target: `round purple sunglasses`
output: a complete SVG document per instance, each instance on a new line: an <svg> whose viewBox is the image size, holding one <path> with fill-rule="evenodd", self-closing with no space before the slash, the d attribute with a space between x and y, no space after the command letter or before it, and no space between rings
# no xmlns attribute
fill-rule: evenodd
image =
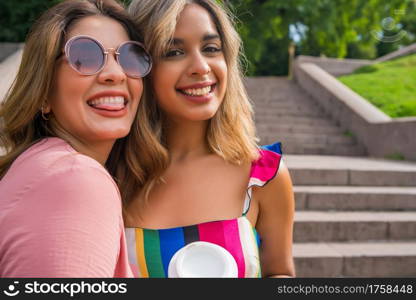
<svg viewBox="0 0 416 300"><path fill-rule="evenodd" d="M151 71L152 62L149 54L141 43L134 41L127 41L123 43L116 49L113 48L105 49L100 42L93 38L88 36L79 35L73 37L66 42L64 51L70 66L76 71L83 75L94 75L101 71L104 67L111 49L113 50L116 56L117 61L127 76L135 78L141 78L147 75Z"/></svg>

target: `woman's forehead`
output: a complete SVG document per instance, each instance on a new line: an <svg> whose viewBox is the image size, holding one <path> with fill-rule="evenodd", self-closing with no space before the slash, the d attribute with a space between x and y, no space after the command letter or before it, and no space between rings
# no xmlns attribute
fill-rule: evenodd
<svg viewBox="0 0 416 300"><path fill-rule="evenodd" d="M92 37L96 39L106 47L117 47L121 43L125 41L130 39L128 34L123 25L116 20L112 18L105 16L97 15L84 17L78 20L73 24L72 24L67 32L66 37L67 40L74 36L81 35L86 35Z"/></svg>
<svg viewBox="0 0 416 300"><path fill-rule="evenodd" d="M191 4L187 4L179 16L177 22L175 29L174 37L179 39L182 34L184 36L197 34L202 35L218 35L218 30L217 32L216 26L211 16L207 10L198 4L193 3Z"/></svg>

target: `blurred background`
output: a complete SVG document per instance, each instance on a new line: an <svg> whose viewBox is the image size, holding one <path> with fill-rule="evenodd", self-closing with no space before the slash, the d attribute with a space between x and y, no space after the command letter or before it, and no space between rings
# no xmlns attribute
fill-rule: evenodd
<svg viewBox="0 0 416 300"><path fill-rule="evenodd" d="M247 75L251 76L270 75L288 75L288 49L292 42L295 47L295 54L341 58L374 59L384 55L416 41L416 1L411 0L257 0L224 0L236 16L236 24L244 42L244 48L248 63L247 68ZM32 23L40 14L60 0L1 0L0 5L0 42L24 42L25 37ZM393 40L387 43L382 41L389 38ZM131 0L123 0L126 5Z"/></svg>

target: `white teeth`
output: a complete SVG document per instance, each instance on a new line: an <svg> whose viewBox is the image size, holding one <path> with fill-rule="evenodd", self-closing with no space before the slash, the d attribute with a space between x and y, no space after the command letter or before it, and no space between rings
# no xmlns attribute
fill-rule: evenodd
<svg viewBox="0 0 416 300"><path fill-rule="evenodd" d="M188 89L182 90L185 94L193 96L202 96L208 94L211 90L211 86L207 86L207 87L195 89Z"/></svg>
<svg viewBox="0 0 416 300"><path fill-rule="evenodd" d="M88 101L89 104L92 105L112 104L124 104L124 97L120 96L116 96L118 97L103 97L96 99Z"/></svg>

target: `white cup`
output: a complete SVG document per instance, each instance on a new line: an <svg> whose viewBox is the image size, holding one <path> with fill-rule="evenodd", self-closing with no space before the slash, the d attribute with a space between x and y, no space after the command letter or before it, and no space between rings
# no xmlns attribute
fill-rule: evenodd
<svg viewBox="0 0 416 300"><path fill-rule="evenodd" d="M215 244L207 242L198 241L189 244L177 251L172 258L169 264L168 271L168 277L173 278L207 278L238 277L238 269L236 261L230 253L224 248Z"/></svg>

